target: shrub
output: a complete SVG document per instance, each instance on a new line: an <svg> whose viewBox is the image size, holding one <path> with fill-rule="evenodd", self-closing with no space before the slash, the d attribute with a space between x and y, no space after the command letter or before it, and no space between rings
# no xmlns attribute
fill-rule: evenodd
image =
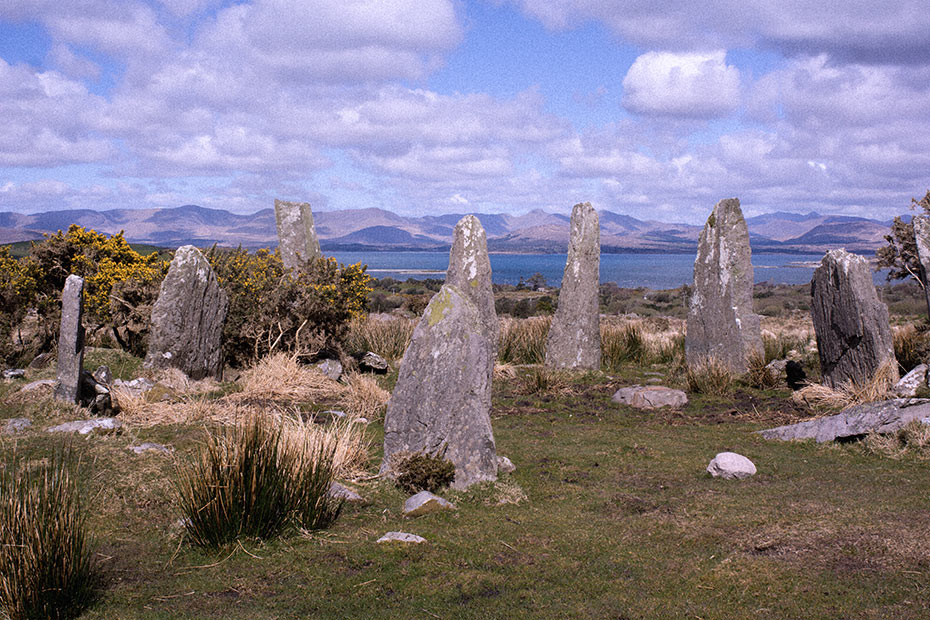
<svg viewBox="0 0 930 620"><path fill-rule="evenodd" d="M526 319L504 319L500 321L500 328L498 352L498 360L504 363L527 364L536 364L543 363L545 359L546 344L551 318L547 317L535 317Z"/></svg>
<svg viewBox="0 0 930 620"><path fill-rule="evenodd" d="M221 251L214 247L206 255L229 298L229 308L224 329L224 353L228 364L235 367L244 367L274 351L287 351L304 356L314 356L323 348L337 349L348 328L349 320L365 314L370 286L370 278L361 264L341 266L334 259L325 257L308 261L295 271L286 270L278 253L264 249L252 254L242 248L232 251Z"/></svg>
<svg viewBox="0 0 930 620"><path fill-rule="evenodd" d="M451 484L455 475L455 468L454 464L438 455L432 455L425 452L400 451L391 456L391 468L396 474L395 484L407 492L413 494L424 491L436 492Z"/></svg>
<svg viewBox="0 0 930 620"><path fill-rule="evenodd" d="M38 285L34 271L27 262L17 260L11 256L8 247L0 247L0 362L15 364L23 352L21 348L14 345L14 332L24 317L28 308L34 303Z"/></svg>
<svg viewBox="0 0 930 620"><path fill-rule="evenodd" d="M727 396L732 392L734 380L732 372L720 361L712 357L707 357L696 364L687 366L686 379L688 388L690 392L719 396Z"/></svg>
<svg viewBox="0 0 930 620"><path fill-rule="evenodd" d="M178 467L176 489L180 508L186 519L186 530L192 541L199 546L217 548L242 537L271 538L292 527L319 529L327 527L339 516L343 502L330 496L329 490L333 477L333 462L335 447L322 442L312 451L308 451L298 442L285 440L281 426L272 427L270 419L255 415L250 421L208 436L205 446L193 462Z"/></svg>
<svg viewBox="0 0 930 620"><path fill-rule="evenodd" d="M0 470L0 609L12 620L31 618L72 618L77 616L95 600L102 584L99 568L94 562L77 485L73 477L68 452L58 451L44 466L30 467L18 462Z"/></svg>

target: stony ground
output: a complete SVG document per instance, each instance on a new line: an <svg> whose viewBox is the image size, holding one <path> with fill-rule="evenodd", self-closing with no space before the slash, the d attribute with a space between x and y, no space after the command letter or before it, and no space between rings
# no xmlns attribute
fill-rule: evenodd
<svg viewBox="0 0 930 620"><path fill-rule="evenodd" d="M465 493L444 492L458 509L409 520L400 515L405 494L376 478L382 427L378 420L366 428L373 447L365 480L348 481L368 502L347 506L337 523L326 532L291 536L274 542L246 541L215 554L194 549L177 536L172 481L178 460L190 457L201 443L208 420L170 419L154 425L127 424L121 434L74 439L100 561L107 574L106 590L86 618L392 618L556 618L925 618L930 616L930 545L928 541L930 481L926 462L913 453L894 460L871 452L859 444L776 443L763 440L752 431L808 417L812 411L790 402L786 388L763 391L741 386L729 397L694 397L684 410L643 413L610 402L616 388L656 378L681 388L681 376L667 368L629 366L611 374L546 374L537 367L516 367L496 381L492 415L498 450L517 465L514 473ZM31 417L34 427L15 435L0 435L2 458L42 459L57 442L42 429L78 415L40 398L22 400L12 395L20 383L0 384L0 418ZM715 454L730 449L754 460L759 474L742 482L712 479L703 471ZM86 365L108 362L118 378L136 376L139 360L96 351ZM374 541L392 529L418 534L429 541L421 546L384 548ZM126 448L147 441L172 445L176 452L135 455ZM236 388L221 385L208 396L213 399ZM306 412L326 405L302 403ZM168 392L160 397L191 400Z"/></svg>

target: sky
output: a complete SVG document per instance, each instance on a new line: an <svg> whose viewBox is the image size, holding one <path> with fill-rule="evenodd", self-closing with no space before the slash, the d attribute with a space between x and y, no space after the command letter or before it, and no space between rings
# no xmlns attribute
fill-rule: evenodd
<svg viewBox="0 0 930 620"><path fill-rule="evenodd" d="M3 0L0 4L0 210L27 213L56 209L157 208L194 204L246 214L273 206L274 198L309 201L315 210L379 207L409 216L478 212L521 214L537 208L567 214L577 202L643 219L701 223L720 198L739 197L747 217L775 211L836 213L890 220L930 187L930 6L927 0L718 0L692 1L527 0Z"/></svg>

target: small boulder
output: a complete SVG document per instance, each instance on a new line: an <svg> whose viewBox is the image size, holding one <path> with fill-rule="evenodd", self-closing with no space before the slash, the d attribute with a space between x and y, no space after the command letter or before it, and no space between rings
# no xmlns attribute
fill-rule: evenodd
<svg viewBox="0 0 930 620"><path fill-rule="evenodd" d="M337 381L339 380L343 373L343 366L338 360L332 359L326 359L315 366L323 375L332 380Z"/></svg>
<svg viewBox="0 0 930 620"><path fill-rule="evenodd" d="M388 370L389 365L386 359L375 353L370 351L365 353L359 362L359 368L364 371L374 372L380 374L386 374Z"/></svg>
<svg viewBox="0 0 930 620"><path fill-rule="evenodd" d="M120 421L112 417L107 418L98 418L86 420L81 420L69 422L47 429L48 433L77 433L82 435L86 435L93 432L104 433L116 432L120 429L122 425Z"/></svg>
<svg viewBox="0 0 930 620"><path fill-rule="evenodd" d="M707 467L707 471L713 477L720 477L726 479L740 479L747 478L755 474L757 470L751 460L739 454L731 452L723 452L717 454Z"/></svg>
<svg viewBox="0 0 930 620"><path fill-rule="evenodd" d="M786 381L790 389L796 391L807 385L807 377L802 365L800 362L793 360L788 360L785 369Z"/></svg>
<svg viewBox="0 0 930 620"><path fill-rule="evenodd" d="M2 372L2 378L8 380L23 378L25 375L25 369L7 369Z"/></svg>
<svg viewBox="0 0 930 620"><path fill-rule="evenodd" d="M170 454L174 452L174 448L172 447L150 442L146 442L136 446L129 446L128 449L138 455L147 452L156 452L164 454Z"/></svg>
<svg viewBox="0 0 930 620"><path fill-rule="evenodd" d="M655 385L645 386L634 385L630 387L622 388L616 392L612 398L613 402L630 406L639 409L651 410L663 407L669 407L676 409L685 406L688 402L687 395L683 391Z"/></svg>
<svg viewBox="0 0 930 620"><path fill-rule="evenodd" d="M113 383L113 387L117 387L128 392L132 397L140 397L155 386L155 382L145 378L140 377L129 381L124 381L120 379L116 379Z"/></svg>
<svg viewBox="0 0 930 620"><path fill-rule="evenodd" d="M57 381L53 379L42 379L44 380L39 380L28 383L18 390L21 392L30 392L39 390L43 388L49 388L54 389L57 383Z"/></svg>
<svg viewBox="0 0 930 620"><path fill-rule="evenodd" d="M927 364L920 364L913 369L897 382L893 388L892 393L897 396L902 398L915 397L919 388L927 386L927 373L929 368Z"/></svg>
<svg viewBox="0 0 930 620"><path fill-rule="evenodd" d="M418 544L427 542L426 539L414 534L402 532L388 532L376 541L380 544L387 543Z"/></svg>
<svg viewBox="0 0 930 620"><path fill-rule="evenodd" d="M497 455L498 474L509 474L515 471L516 467L508 457L501 455Z"/></svg>
<svg viewBox="0 0 930 620"><path fill-rule="evenodd" d="M434 512L449 509L455 510L455 506L450 502L428 491L422 491L407 499L404 504L403 513L405 517L417 517Z"/></svg>
<svg viewBox="0 0 930 620"><path fill-rule="evenodd" d="M94 371L92 376L97 383L107 386L111 385L113 383L113 379L111 371L107 365L101 365Z"/></svg>
<svg viewBox="0 0 930 620"><path fill-rule="evenodd" d="M359 493L352 489L334 481L331 484L328 493L332 498L345 500L345 502L354 503L361 503L365 501L363 497Z"/></svg>
<svg viewBox="0 0 930 620"><path fill-rule="evenodd" d="M14 434L30 427L32 424L31 420L27 418L12 418L7 420L4 429L4 433L9 434Z"/></svg>

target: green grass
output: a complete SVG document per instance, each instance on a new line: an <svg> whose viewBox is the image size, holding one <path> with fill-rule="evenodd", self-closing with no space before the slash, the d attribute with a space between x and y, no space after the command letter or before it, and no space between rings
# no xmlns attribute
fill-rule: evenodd
<svg viewBox="0 0 930 620"><path fill-rule="evenodd" d="M696 396L682 412L641 413L609 402L616 388L633 382L633 368L613 377L598 372L562 376L532 388L531 368L511 381L495 383L493 422L498 451L516 463L516 473L466 492L443 492L458 508L408 521L400 512L406 495L388 483L373 480L356 485L369 503L347 506L329 530L264 542L248 540L215 554L180 541L173 532L180 514L172 497L174 459L195 455L203 440L203 426L184 425L128 430L122 435L81 441L82 472L93 500L88 518L108 577L108 589L83 618L586 618L927 618L929 613L930 545L928 541L930 480L925 461L905 456L895 461L861 447L769 442L752 433L806 415L787 402L787 391L738 388L728 397ZM729 449L753 459L760 473L746 481L711 480L703 470L714 455ZM56 444L38 427L19 436L0 440L0 451L37 460ZM49 423L62 414L42 404L0 405L0 418L26 414ZM378 546L374 540L392 529L416 533L430 542L413 548ZM173 444L176 456L130 454L125 446L141 440ZM382 438L380 424L368 427L377 446ZM496 505L499 498L521 498L521 502ZM372 474L381 460L374 454Z"/></svg>

